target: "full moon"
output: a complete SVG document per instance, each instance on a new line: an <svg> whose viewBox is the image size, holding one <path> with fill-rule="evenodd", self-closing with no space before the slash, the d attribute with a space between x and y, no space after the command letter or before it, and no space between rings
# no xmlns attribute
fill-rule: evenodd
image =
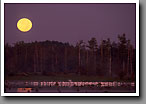
<svg viewBox="0 0 146 104"><path fill-rule="evenodd" d="M18 20L17 24L17 28L21 31L24 32L28 32L32 27L32 22L27 18L23 18L19 20Z"/></svg>

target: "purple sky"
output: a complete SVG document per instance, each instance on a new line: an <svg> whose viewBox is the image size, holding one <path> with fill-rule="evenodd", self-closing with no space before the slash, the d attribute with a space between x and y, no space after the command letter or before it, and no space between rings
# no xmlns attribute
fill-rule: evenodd
<svg viewBox="0 0 146 104"><path fill-rule="evenodd" d="M122 34L125 33L127 38L131 40L131 42L135 47L136 25L136 5L134 4L5 4L5 42L10 44L19 41L31 42L37 40L37 41L50 40L55 40L63 42L68 42L75 45L75 43L79 40L84 40L86 43L91 37L95 37L97 40L99 44L102 39L106 39L110 37L111 41L117 41L118 39L117 38L118 34ZM32 21L33 25L32 29L28 32L24 33L18 30L16 26L18 20L24 17L28 18Z"/></svg>

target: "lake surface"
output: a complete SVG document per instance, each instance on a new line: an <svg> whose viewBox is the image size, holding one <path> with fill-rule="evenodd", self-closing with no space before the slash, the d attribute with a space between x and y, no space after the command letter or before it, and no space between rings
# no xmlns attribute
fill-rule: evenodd
<svg viewBox="0 0 146 104"><path fill-rule="evenodd" d="M115 92L119 93L119 92L123 93L128 92L133 92L133 94L136 90L135 89L135 82L115 82L117 81L111 82L73 82L70 80L67 82L57 82L37 81L6 81L5 84L5 92L10 93L59 93L92 93L99 93L104 92L102 93L109 92Z"/></svg>

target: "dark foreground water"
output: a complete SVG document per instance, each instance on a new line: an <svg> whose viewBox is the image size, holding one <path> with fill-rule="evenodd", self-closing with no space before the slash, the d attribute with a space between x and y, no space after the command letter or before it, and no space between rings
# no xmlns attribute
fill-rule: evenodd
<svg viewBox="0 0 146 104"><path fill-rule="evenodd" d="M67 82L46 82L28 81L6 81L5 84L5 92L8 93L109 93L107 92L112 93L132 93L130 92L134 93L136 91L135 88L135 83L133 82L115 82L117 81L111 82L73 82L70 80Z"/></svg>

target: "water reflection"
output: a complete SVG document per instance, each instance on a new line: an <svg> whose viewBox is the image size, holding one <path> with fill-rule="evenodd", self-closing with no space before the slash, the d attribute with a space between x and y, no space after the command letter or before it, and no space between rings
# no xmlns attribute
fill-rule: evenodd
<svg viewBox="0 0 146 104"><path fill-rule="evenodd" d="M17 88L17 92L25 93L32 92L32 88Z"/></svg>
<svg viewBox="0 0 146 104"><path fill-rule="evenodd" d="M74 82L70 81L66 82L59 82L39 81L7 81L7 83L5 83L5 92L12 92L27 93L32 92L30 93L39 92L102 92L106 91L111 92L135 92L135 82L116 82L118 81L110 82Z"/></svg>
<svg viewBox="0 0 146 104"><path fill-rule="evenodd" d="M49 86L47 87L54 86L67 87L82 86L89 86L104 87L108 87L106 86L111 87L116 87L125 86L129 86L134 87L135 85L135 83L133 82L74 82L70 81L68 82L30 82L30 84L28 85L33 86L37 86L44 87Z"/></svg>
<svg viewBox="0 0 146 104"><path fill-rule="evenodd" d="M45 81L41 82L43 81L37 81L39 82L35 81L17 82L12 82L14 81L10 82L12 81L5 83L5 86L15 86L19 87L17 86L22 87L20 86L28 88L31 87L49 87L53 86L68 87L73 87L80 86L78 87L83 86L89 86L104 87L108 87L106 86L113 87L118 87L122 86L122 87L124 86L135 87L135 82L115 82L117 81L111 82L74 82L70 81L66 82L58 82L60 81L56 82L51 82Z"/></svg>

